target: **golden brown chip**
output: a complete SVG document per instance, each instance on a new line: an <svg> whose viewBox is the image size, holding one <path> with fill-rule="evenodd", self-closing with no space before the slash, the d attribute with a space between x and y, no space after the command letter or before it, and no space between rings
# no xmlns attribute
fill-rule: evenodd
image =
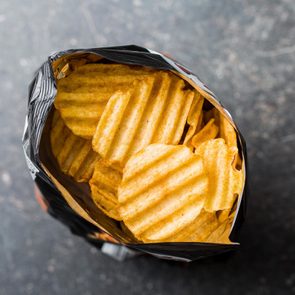
<svg viewBox="0 0 295 295"><path fill-rule="evenodd" d="M226 144L230 147L237 147L237 136L236 132L234 128L226 117L220 113L219 114L219 121L220 129L219 136L225 140ZM232 164L233 167L238 169L240 170L242 166L242 160L238 152L237 153L235 156L235 158Z"/></svg>
<svg viewBox="0 0 295 295"><path fill-rule="evenodd" d="M237 147L229 147L225 144L224 139L213 139L205 142L198 146L195 151L196 154L201 156L204 160L204 164L209 176L209 188L208 195L205 202L204 209L210 212L227 209L231 209L234 203L236 196L240 194L243 186L243 176L242 171L239 171L233 168L232 163L237 152Z"/></svg>
<svg viewBox="0 0 295 295"><path fill-rule="evenodd" d="M234 128L229 121L223 114L219 113L219 121L220 127L219 125L220 134L219 132L220 137L224 139L226 144L230 147L237 147L237 139L236 132Z"/></svg>
<svg viewBox="0 0 295 295"><path fill-rule="evenodd" d="M88 181L91 177L93 173L95 163L98 159L98 155L92 150L91 141L76 136L67 128L59 114L59 112L55 109L53 116L50 135L51 146L52 152L56 159L62 172L71 176L78 182L84 182Z"/></svg>
<svg viewBox="0 0 295 295"><path fill-rule="evenodd" d="M231 209L224 209L226 210L221 210L217 212L217 215L219 222L223 223L221 222L223 222L229 218L229 216Z"/></svg>
<svg viewBox="0 0 295 295"><path fill-rule="evenodd" d="M205 112L205 122L209 122L213 117L215 121L215 125L219 126L219 132L218 137L222 138L224 139L226 144L230 147L237 147L237 135L235 130L225 115L224 115L215 108L214 108L209 111ZM242 166L242 160L239 153L237 153L234 160L232 164L233 167L239 170L241 170Z"/></svg>
<svg viewBox="0 0 295 295"><path fill-rule="evenodd" d="M106 166L102 159L99 159L96 163L93 175L89 182L91 190L91 195L94 201L99 208L108 216L117 220L121 220L118 210L118 199L117 195L118 187L120 183L122 178L122 174L118 171L110 167Z"/></svg>
<svg viewBox="0 0 295 295"><path fill-rule="evenodd" d="M203 209L198 216L188 225L184 228L174 234L166 240L164 241L169 242L206 242L207 237L219 226L219 224L215 213L211 213L207 212Z"/></svg>
<svg viewBox="0 0 295 295"><path fill-rule="evenodd" d="M187 118L187 124L190 126L187 132L184 140L184 144L188 145L189 144L191 139L195 133L201 129L202 119L202 113L203 115L202 109L204 101L204 99L199 93L195 91L195 95Z"/></svg>
<svg viewBox="0 0 295 295"><path fill-rule="evenodd" d="M92 138L101 115L108 100L113 93L119 89L124 90L131 86L135 79L142 79L151 74L153 71L143 67L131 67L126 65L110 64L87 64L77 68L73 73L66 77L57 81L57 95L54 104L59 111L65 123L74 134L88 139Z"/></svg>
<svg viewBox="0 0 295 295"><path fill-rule="evenodd" d="M219 224L219 225L216 229L212 231L210 235L207 237L206 242L211 243L215 243L230 244L232 243L229 238L230 233L232 224L233 223L229 220L225 220L223 223Z"/></svg>
<svg viewBox="0 0 295 295"><path fill-rule="evenodd" d="M159 144L152 144L147 147L130 158L123 171L123 178L118 191L118 197L120 205L120 214L124 222L131 232L139 239L148 242L167 240L175 234L193 222L200 212L203 206L208 187L208 179L204 171L202 158L192 153L189 148L179 145L178 146Z"/></svg>
<svg viewBox="0 0 295 295"><path fill-rule="evenodd" d="M223 210L217 212L217 217L219 222L222 223L227 220L233 221L233 219L234 219L237 207L237 201L238 195L235 195L235 201L233 207L231 209L227 209Z"/></svg>
<svg viewBox="0 0 295 295"><path fill-rule="evenodd" d="M119 91L114 94L108 102L97 127L92 143L94 150L110 163L123 167L130 156L150 144L155 143L176 144L180 141L194 94L192 90L185 90L185 84L183 80L172 74L164 72L158 72L156 75L150 76L143 80L135 82L133 89L126 91Z"/></svg>
<svg viewBox="0 0 295 295"><path fill-rule="evenodd" d="M201 144L201 143L211 139L213 139L217 136L218 132L218 126L215 124L214 119L210 119L210 121L195 135L193 137L191 141L192 145L195 147L196 147Z"/></svg>

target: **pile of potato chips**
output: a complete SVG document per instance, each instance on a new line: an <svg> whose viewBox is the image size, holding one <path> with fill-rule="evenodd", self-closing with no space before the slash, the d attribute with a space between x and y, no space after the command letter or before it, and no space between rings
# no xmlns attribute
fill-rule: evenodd
<svg viewBox="0 0 295 295"><path fill-rule="evenodd" d="M137 240L145 243L162 242L197 242L230 243L229 236L237 205L237 200L243 189L244 180L242 160L238 151L236 131L225 117L184 80L171 72L151 69L139 66L130 66L118 64L106 64L90 63L78 67L67 76L57 81L57 93L52 121L50 138L52 151L62 172L72 177L78 182L85 182L89 184L92 198L96 204L105 214L121 223L123 229L127 228Z"/></svg>

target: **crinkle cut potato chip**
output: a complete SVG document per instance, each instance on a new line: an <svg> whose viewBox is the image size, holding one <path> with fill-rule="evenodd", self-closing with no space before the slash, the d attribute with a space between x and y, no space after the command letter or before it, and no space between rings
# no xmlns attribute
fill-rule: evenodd
<svg viewBox="0 0 295 295"><path fill-rule="evenodd" d="M226 117L220 113L219 115L220 129L220 137L225 139L226 144L230 147L237 147L237 136L236 132L234 128L230 123ZM241 168L242 164L242 160L238 152L238 150L235 156L235 158L232 164L234 166L232 167L237 167Z"/></svg>
<svg viewBox="0 0 295 295"><path fill-rule="evenodd" d="M66 77L57 80L57 93L54 104L56 108L60 111L61 116L68 127L74 134L88 139L92 138L101 115L108 100L113 93L119 89L123 90L129 88L135 79L143 79L152 74L154 70L139 66L130 66L118 64L94 64L81 65L76 70Z"/></svg>
<svg viewBox="0 0 295 295"><path fill-rule="evenodd" d="M191 224L200 213L203 207L208 188L208 178L204 170L202 158L192 153L190 149L181 145L176 145L152 144L131 157L128 161L123 171L123 178L118 190L118 198L120 205L120 214L125 224L135 237L145 242L157 242L167 240L171 237Z"/></svg>
<svg viewBox="0 0 295 295"><path fill-rule="evenodd" d="M215 126L219 126L219 130L218 137L222 138L224 139L226 144L230 147L237 147L237 136L235 128L231 124L226 116L220 112L215 108L213 108L213 109L205 113L205 120L208 122L213 119L215 120ZM242 160L238 152L237 153L234 160L232 164L233 167L241 169L242 164Z"/></svg>
<svg viewBox="0 0 295 295"><path fill-rule="evenodd" d="M208 236L206 241L209 243L217 243L230 244L232 243L229 238L230 235L233 222L235 215L237 202L235 205L230 209L219 211L217 218L219 222L219 224L217 228L211 232L212 233Z"/></svg>
<svg viewBox="0 0 295 295"><path fill-rule="evenodd" d="M118 205L117 190L122 178L122 174L118 171L110 167L106 166L102 159L99 159L96 163L93 175L89 182L91 190L91 195L94 201L99 208L108 216L117 220L121 220L118 209Z"/></svg>
<svg viewBox="0 0 295 295"><path fill-rule="evenodd" d="M225 144L224 139L220 138L218 139L214 139L204 142L196 148L195 153L204 159L204 165L209 177L209 189L204 208L209 212L221 210L231 209L235 201L237 195L241 193L243 182L243 177L242 172L235 169L232 164L237 153L237 147L229 147Z"/></svg>
<svg viewBox="0 0 295 295"><path fill-rule="evenodd" d="M234 128L225 116L219 112L219 116L220 132L220 137L224 139L226 144L230 147L237 147L237 139L236 132Z"/></svg>
<svg viewBox="0 0 295 295"><path fill-rule="evenodd" d="M203 115L202 109L204 101L204 98L197 92L195 92L195 96L190 109L187 119L187 123L189 126L189 128L187 132L184 140L184 144L189 145L190 141L195 133L201 129L202 125L202 113Z"/></svg>
<svg viewBox="0 0 295 295"><path fill-rule="evenodd" d="M217 216L219 222L222 223L226 220L230 220L232 222L235 216L236 211L237 207L238 195L235 196L235 201L233 207L230 209L223 210L216 212Z"/></svg>
<svg viewBox="0 0 295 295"><path fill-rule="evenodd" d="M125 163L131 155L142 149L151 143L178 144L182 136L186 121L193 99L195 95L195 91L185 89L186 85L184 81L175 75L167 72L160 71L142 80L136 81L133 88L126 91L118 91L110 98L106 106L96 129L92 143L94 150L110 163L123 168Z"/></svg>
<svg viewBox="0 0 295 295"><path fill-rule="evenodd" d="M91 177L93 173L95 163L98 159L98 155L92 150L91 140L86 140L82 138L76 136L68 129L57 110L54 110L52 121L50 136L51 148L52 152L56 159L62 172L71 176L78 182L87 182Z"/></svg>
<svg viewBox="0 0 295 295"><path fill-rule="evenodd" d="M205 210L202 210L192 222L184 228L173 235L163 242L205 242L212 232L218 228L219 224L215 213L206 212Z"/></svg>
<svg viewBox="0 0 295 295"><path fill-rule="evenodd" d="M232 224L232 221L228 219L226 219L226 220L218 225L218 227L213 230L212 231L208 237L207 235L206 242L209 243L215 243L230 244L232 243L229 238L230 233Z"/></svg>
<svg viewBox="0 0 295 295"><path fill-rule="evenodd" d="M210 119L210 121L195 135L193 137L191 141L192 145L196 148L199 144L208 140L213 139L217 136L219 129L217 125L215 124L214 119Z"/></svg>

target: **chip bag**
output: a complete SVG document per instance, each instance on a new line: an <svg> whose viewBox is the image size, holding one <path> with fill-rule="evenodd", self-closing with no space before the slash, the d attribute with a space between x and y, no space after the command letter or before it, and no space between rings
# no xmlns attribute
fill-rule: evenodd
<svg viewBox="0 0 295 295"><path fill-rule="evenodd" d="M23 147L28 166L39 193L38 197L47 208L47 212L70 228L73 233L82 237L105 253L119 260L145 253L164 259L184 261L192 261L205 257L230 251L239 248L238 233L245 216L246 204L246 144L230 115L213 94L197 77L182 65L160 53L138 46L127 46L69 50L52 54L36 73L29 89L28 111L23 138Z"/></svg>

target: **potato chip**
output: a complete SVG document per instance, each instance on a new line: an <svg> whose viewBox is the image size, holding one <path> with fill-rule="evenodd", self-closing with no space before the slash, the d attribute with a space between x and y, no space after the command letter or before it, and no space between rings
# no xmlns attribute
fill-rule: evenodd
<svg viewBox="0 0 295 295"><path fill-rule="evenodd" d="M237 194L240 195L243 185L243 176L242 171L237 170L232 167L232 163L237 152L237 147L229 147L225 144L224 139L218 138L220 139L214 139L204 142L196 148L195 153L204 159L204 164L209 176L209 188L208 195L205 202L204 209L210 212L227 209L231 209L234 203Z"/></svg>
<svg viewBox="0 0 295 295"><path fill-rule="evenodd" d="M202 109L204 101L204 99L199 93L195 91L195 95L189 112L187 120L187 124L190 126L187 132L184 140L184 144L189 144L191 139L196 132L201 129L202 119L202 113L203 115Z"/></svg>
<svg viewBox="0 0 295 295"><path fill-rule="evenodd" d="M223 138L228 146L231 147L237 147L237 135L235 130L225 115L224 115L215 108L214 108L209 111L205 112L204 116L205 122L209 122L212 118L215 120L215 125L219 126L219 132L218 137ZM239 170L243 169L242 168L242 160L239 153L237 151L237 153L234 160L232 164L233 167Z"/></svg>
<svg viewBox="0 0 295 295"><path fill-rule="evenodd" d="M207 212L203 209L200 213L191 223L181 230L177 232L166 240L164 241L169 242L205 242L207 238L219 225L217 218L215 213L211 213Z"/></svg>
<svg viewBox="0 0 295 295"><path fill-rule="evenodd" d="M236 213L237 205L237 201L236 201L231 209L222 210L217 213L217 217L219 222L219 227L214 231L212 233L208 238L208 242L217 243L222 243L227 244L232 243L229 238L229 236L231 232L232 226Z"/></svg>
<svg viewBox="0 0 295 295"><path fill-rule="evenodd" d="M118 210L118 200L117 195L118 187L120 183L122 178L122 174L118 171L110 167L106 166L102 159L99 159L96 163L93 175L89 182L91 190L91 195L94 201L99 208L108 216L117 220L121 220Z"/></svg>
<svg viewBox="0 0 295 295"><path fill-rule="evenodd" d="M237 139L236 132L234 128L229 121L224 115L219 112L219 116L220 132L219 136L224 139L226 144L230 147L237 147Z"/></svg>
<svg viewBox="0 0 295 295"><path fill-rule="evenodd" d="M190 90L185 90L185 84L183 80L172 74L165 72L158 72L156 75L150 76L144 80L136 81L133 88L127 91L120 91L115 93L109 100L103 113L96 130L92 141L93 149L101 155L106 160L112 164L123 167L130 156L150 144L155 143L176 144L180 141L184 128L187 116L194 96L194 92Z"/></svg>
<svg viewBox="0 0 295 295"><path fill-rule="evenodd" d="M123 171L123 178L118 191L118 198L120 205L119 209L121 217L128 228L138 239L151 242L156 241L166 240L193 222L202 209L208 188L208 178L204 171L202 158L192 153L189 148L181 145L176 146L160 144L152 144L131 157L127 163Z"/></svg>
<svg viewBox="0 0 295 295"><path fill-rule="evenodd" d="M230 209L221 210L216 213L219 222L222 223L227 220L229 220L233 221L233 219L234 219L237 207L237 200L238 196L236 193L235 197L235 201L233 207Z"/></svg>
<svg viewBox="0 0 295 295"><path fill-rule="evenodd" d="M131 67L126 65L110 64L87 64L79 67L72 73L66 77L57 81L57 95L54 104L59 111L65 123L74 134L88 139L92 138L99 120L106 104L111 95L116 91L120 89L124 90L130 87L135 79L142 79L151 74L153 71L143 67Z"/></svg>
<svg viewBox="0 0 295 295"><path fill-rule="evenodd" d="M219 114L219 120L220 128L219 137L224 138L224 139L226 143L229 147L237 147L237 136L236 132L234 128L226 117L220 113ZM240 170L242 166L242 160L238 152L237 153L235 156L235 158L232 164L232 166Z"/></svg>
<svg viewBox="0 0 295 295"><path fill-rule="evenodd" d="M210 121L195 135L193 137L191 141L192 145L195 147L196 147L201 144L201 143L211 139L213 139L217 136L218 132L218 126L215 124L214 119L210 119Z"/></svg>
<svg viewBox="0 0 295 295"><path fill-rule="evenodd" d="M231 211L231 209L224 209L226 210L221 210L217 212L217 217L219 221L220 222L222 223L223 222L229 218L229 215Z"/></svg>
<svg viewBox="0 0 295 295"><path fill-rule="evenodd" d="M95 163L98 159L98 155L92 150L91 141L75 136L66 126L60 116L59 112L55 109L53 116L50 137L52 153L56 158L62 172L71 176L78 182L84 182L88 181L91 177L93 173Z"/></svg>
<svg viewBox="0 0 295 295"><path fill-rule="evenodd" d="M202 216L197 217L194 223L194 228L195 230L184 240L187 242L207 242L208 237L218 228L219 224L215 213L211 213L204 210Z"/></svg>
<svg viewBox="0 0 295 295"><path fill-rule="evenodd" d="M229 220L225 220L223 223L219 224L219 226L214 230L211 233L206 239L206 242L211 243L215 243L230 244L232 243L229 238L230 233L232 224L233 223Z"/></svg>

